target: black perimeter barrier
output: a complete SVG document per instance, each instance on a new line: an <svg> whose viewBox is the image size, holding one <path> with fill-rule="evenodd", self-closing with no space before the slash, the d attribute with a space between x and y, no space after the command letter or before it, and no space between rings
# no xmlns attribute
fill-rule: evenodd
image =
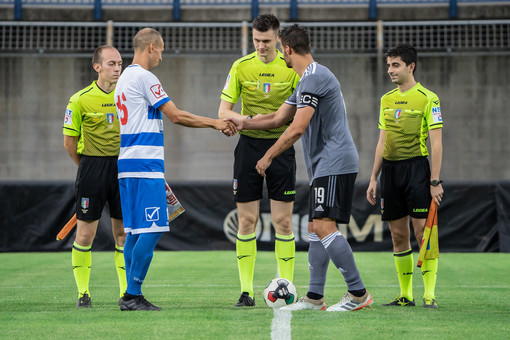
<svg viewBox="0 0 510 340"><path fill-rule="evenodd" d="M74 241L74 230L62 241L56 241L56 235L74 213L74 182L0 182L0 252L59 251L70 250ZM439 243L441 252L510 252L510 181L477 183L459 182L444 184L445 195L438 212ZM237 212L232 196L232 184L227 182L169 182L172 189L187 211L171 223L171 231L163 235L157 246L157 250L234 250L237 231ZM381 221L379 206L371 206L364 197L369 182L360 182L356 185L351 219L349 225L338 225L340 231L348 240L354 251L393 251L388 224ZM298 182L293 218L293 224L297 250L308 250L308 183ZM261 202L260 216L256 233L259 250L272 250L274 246L274 229L271 223L268 200L264 198ZM93 246L93 250L113 250L114 245L108 208L105 208ZM415 240L412 245L414 249L419 249Z"/></svg>

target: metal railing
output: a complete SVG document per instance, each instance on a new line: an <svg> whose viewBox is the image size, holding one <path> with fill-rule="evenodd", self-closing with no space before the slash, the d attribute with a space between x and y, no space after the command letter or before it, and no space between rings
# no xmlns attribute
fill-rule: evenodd
<svg viewBox="0 0 510 340"><path fill-rule="evenodd" d="M252 19L259 15L259 6L283 7L288 8L291 21L295 21L299 20L299 7L322 6L367 6L369 13L369 19L373 20L377 19L377 10L378 6L392 5L407 6L428 4L439 5L449 5L449 19L456 19L458 16L458 4L467 3L475 3L479 4L492 3L504 4L509 2L509 0L0 0L0 6L9 5L13 7L15 20L23 20L23 7L28 6L48 6L57 7L69 6L86 8L93 7L94 21L103 21L103 7L122 6L125 8L134 7L148 7L161 6L173 9L172 10L173 21L181 21L181 8L206 7L214 8L219 6L229 8L250 7Z"/></svg>
<svg viewBox="0 0 510 340"><path fill-rule="evenodd" d="M165 43L165 52L166 56L179 55L225 54L242 55L252 50L250 25L246 22L240 23L118 23L111 22L105 23L24 22L0 22L0 56L37 54L42 55L89 55L98 46L105 44L114 44L124 56L132 53L132 38L141 27L154 27L162 33ZM423 54L447 55L452 54L510 54L510 20L478 20L470 21L371 22L347 23L309 23L303 24L309 29L313 54L335 54L339 55L360 54L376 55L393 45L404 42L412 44Z"/></svg>
<svg viewBox="0 0 510 340"><path fill-rule="evenodd" d="M419 51L439 51L447 53L458 52L498 52L510 54L510 20L471 21L451 21L415 22L401 23L395 22L389 23L383 22L384 40L385 46L392 46L403 41L412 43Z"/></svg>
<svg viewBox="0 0 510 340"><path fill-rule="evenodd" d="M206 6L210 7L221 6L252 6L253 0L178 0L181 7L191 6ZM101 4L107 6L128 6L132 5L141 6L173 6L176 0L100 0ZM83 6L81 5L93 6L97 0L21 0L21 5L54 6ZM368 4L370 0L295 0L298 5L328 5L339 6L352 3ZM451 0L376 0L377 4L394 3L404 4L402 5L429 3L442 3L447 4ZM257 0L259 6L290 6L291 0ZM503 3L508 2L508 0L457 0L456 3ZM17 0L0 0L0 5L14 5Z"/></svg>

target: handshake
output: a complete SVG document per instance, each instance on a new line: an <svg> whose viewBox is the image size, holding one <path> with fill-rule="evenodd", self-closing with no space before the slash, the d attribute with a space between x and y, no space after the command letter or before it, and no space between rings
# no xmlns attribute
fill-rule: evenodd
<svg viewBox="0 0 510 340"><path fill-rule="evenodd" d="M235 134L243 129L243 121L247 119L246 118L236 117L228 117L230 118L220 119L217 120L218 124L217 130L221 131L223 134L229 137L235 135Z"/></svg>

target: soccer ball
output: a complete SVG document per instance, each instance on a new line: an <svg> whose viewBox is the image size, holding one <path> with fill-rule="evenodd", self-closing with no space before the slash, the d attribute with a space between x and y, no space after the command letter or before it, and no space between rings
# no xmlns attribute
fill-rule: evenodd
<svg viewBox="0 0 510 340"><path fill-rule="evenodd" d="M272 308L278 308L283 307L289 305L293 303L297 300L297 292L296 288L293 283L286 279L282 278L275 278L269 282L264 290L264 299L267 305Z"/></svg>

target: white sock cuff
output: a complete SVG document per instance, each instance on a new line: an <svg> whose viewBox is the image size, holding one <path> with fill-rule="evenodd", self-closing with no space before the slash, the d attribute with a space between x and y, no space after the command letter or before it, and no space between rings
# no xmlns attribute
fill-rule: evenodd
<svg viewBox="0 0 510 340"><path fill-rule="evenodd" d="M316 233L309 233L309 241L311 242L315 241L316 242L320 242L320 239Z"/></svg>
<svg viewBox="0 0 510 340"><path fill-rule="evenodd" d="M327 249L329 246L334 240L337 236L341 236L341 233L338 231L337 231L333 233L328 235L324 238L321 241L325 248Z"/></svg>

